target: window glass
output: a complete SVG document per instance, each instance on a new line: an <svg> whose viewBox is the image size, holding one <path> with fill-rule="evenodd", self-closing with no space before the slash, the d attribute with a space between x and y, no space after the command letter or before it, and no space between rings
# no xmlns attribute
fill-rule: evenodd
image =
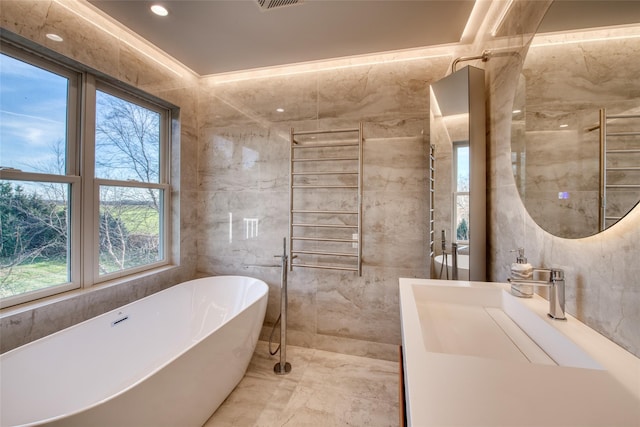
<svg viewBox="0 0 640 427"><path fill-rule="evenodd" d="M166 226L169 209L164 197L170 190L168 171L163 154L168 151L169 110L140 94L133 95L122 85L104 83L90 73L82 73L2 41L0 57L0 307L10 306L73 289L89 287L100 282L168 264ZM78 135L96 136L79 140Z"/></svg>
<svg viewBox="0 0 640 427"><path fill-rule="evenodd" d="M0 258L0 297L4 298L67 283L71 280L69 254L70 249L69 228L69 184L1 180L0 185Z"/></svg>
<svg viewBox="0 0 640 427"><path fill-rule="evenodd" d="M100 186L99 260L99 270L102 275L157 262L163 259L161 239L162 221L161 208L163 195L161 190L157 189L113 186Z"/></svg>
<svg viewBox="0 0 640 427"><path fill-rule="evenodd" d="M468 193L460 196L460 194L456 196L456 237L457 241L469 241L469 197Z"/></svg>
<svg viewBox="0 0 640 427"><path fill-rule="evenodd" d="M467 142L458 142L454 144L454 182L456 189L454 193L454 227L456 240L460 242L467 242L469 239L469 213L470 209L469 200L470 177L469 172L469 146Z"/></svg>
<svg viewBox="0 0 640 427"><path fill-rule="evenodd" d="M63 176L67 175L68 129L68 117L75 112L69 103L72 84L69 76L75 75L52 64L50 71L38 66L42 61L34 57L33 64L2 53L0 59L0 170L19 174L12 179L0 179L0 298L7 298L67 285L71 282L70 196L71 184Z"/></svg>
<svg viewBox="0 0 640 427"><path fill-rule="evenodd" d="M19 169L26 172L34 172L52 174L66 174L66 160L68 97L69 79L1 53L0 56L0 167Z"/></svg>
<svg viewBox="0 0 640 427"><path fill-rule="evenodd" d="M158 183L160 178L160 123L161 115L157 112L121 98L98 90L96 96L96 125L95 176L99 178L121 180L132 180L150 183Z"/></svg>
<svg viewBox="0 0 640 427"><path fill-rule="evenodd" d="M456 157L457 161L456 170L456 178L457 192L469 192L469 145L460 145L456 147Z"/></svg>

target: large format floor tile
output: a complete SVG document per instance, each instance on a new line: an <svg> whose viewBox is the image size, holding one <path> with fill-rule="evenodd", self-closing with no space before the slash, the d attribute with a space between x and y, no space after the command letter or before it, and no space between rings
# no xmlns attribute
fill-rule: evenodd
<svg viewBox="0 0 640 427"><path fill-rule="evenodd" d="M246 375L235 389L207 422L204 427L251 426L271 427L282 426L398 426L398 363L292 346L287 346L287 360L292 366L292 371L287 375L276 375L272 368L279 360L279 355L269 356L268 343L260 341L257 347Z"/></svg>

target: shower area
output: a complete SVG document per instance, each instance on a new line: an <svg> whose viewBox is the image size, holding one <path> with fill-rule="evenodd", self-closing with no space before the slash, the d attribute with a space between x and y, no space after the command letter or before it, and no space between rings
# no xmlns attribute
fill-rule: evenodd
<svg viewBox="0 0 640 427"><path fill-rule="evenodd" d="M400 342L398 277L429 277L429 198L427 194L429 171L429 84L448 72L450 58L426 56L422 59L351 66L331 69L293 71L230 80L214 77L204 79L198 102L198 198L197 221L198 248L197 269L204 274L240 274L259 278L270 284L269 301L261 339L267 341L280 312L280 269L256 267L277 262L272 256L281 252L283 236L290 236L288 286L287 344L397 361L397 346Z"/></svg>

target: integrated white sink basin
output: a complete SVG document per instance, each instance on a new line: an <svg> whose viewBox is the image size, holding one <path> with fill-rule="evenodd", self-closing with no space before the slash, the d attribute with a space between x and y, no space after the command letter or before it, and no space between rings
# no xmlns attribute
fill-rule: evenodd
<svg viewBox="0 0 640 427"><path fill-rule="evenodd" d="M561 334L550 324L554 321L541 318L533 313L505 290L494 285L482 287L440 286L428 286L415 284L412 288L420 322L424 345L427 351L491 358L509 361L568 366L595 369L603 368L565 336Z"/></svg>
<svg viewBox="0 0 640 427"><path fill-rule="evenodd" d="M537 296L529 300L511 296L508 284L412 279L400 279L400 290L405 376L405 394L407 398L407 417L410 425L422 427L448 425L528 425L533 426L640 425L640 360L569 315L565 322L547 317L548 302Z"/></svg>

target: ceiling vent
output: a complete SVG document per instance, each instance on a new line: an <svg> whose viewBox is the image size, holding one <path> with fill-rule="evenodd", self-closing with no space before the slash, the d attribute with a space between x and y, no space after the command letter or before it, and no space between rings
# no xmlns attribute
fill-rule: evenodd
<svg viewBox="0 0 640 427"><path fill-rule="evenodd" d="M256 0L260 8L264 11L282 7L290 6L303 3L303 0Z"/></svg>

